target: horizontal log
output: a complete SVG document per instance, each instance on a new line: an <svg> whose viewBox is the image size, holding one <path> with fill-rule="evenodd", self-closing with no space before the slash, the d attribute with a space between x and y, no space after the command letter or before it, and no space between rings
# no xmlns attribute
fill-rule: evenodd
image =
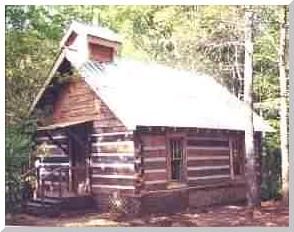
<svg viewBox="0 0 294 232"><path fill-rule="evenodd" d="M50 175L45 175L41 177L41 180L53 182L59 182L61 179L61 182L67 182L68 180L68 174L67 176L63 175L61 175L61 177L58 175L52 175L48 174Z"/></svg>
<svg viewBox="0 0 294 232"><path fill-rule="evenodd" d="M188 160L187 165L188 167L192 167L207 166L216 166L225 165L229 165L229 159L223 160L225 159L219 160L212 159L210 160Z"/></svg>
<svg viewBox="0 0 294 232"><path fill-rule="evenodd" d="M119 174L126 175L134 175L134 169L124 168L115 168L111 167L103 168L91 167L90 169L92 174L104 174L115 175Z"/></svg>
<svg viewBox="0 0 294 232"><path fill-rule="evenodd" d="M59 146L55 144L44 144L43 146L48 149L55 148L59 148ZM68 146L67 144L60 144L61 146L62 147L66 149Z"/></svg>
<svg viewBox="0 0 294 232"><path fill-rule="evenodd" d="M65 156L50 156L52 155L45 157L43 159L43 163L68 163L69 161L69 157Z"/></svg>
<svg viewBox="0 0 294 232"><path fill-rule="evenodd" d="M203 179L193 180L189 180L188 185L190 186L188 187L205 186L211 186L225 183L226 182L230 181L230 176L229 178L226 174L227 177L222 178L210 179Z"/></svg>
<svg viewBox="0 0 294 232"><path fill-rule="evenodd" d="M145 185L161 184L169 182L165 179L161 180L156 180L144 181Z"/></svg>
<svg viewBox="0 0 294 232"><path fill-rule="evenodd" d="M217 137L209 136L211 137L207 136L187 136L187 141L196 140L202 140L217 141L227 141L228 143L229 139L228 137L221 136Z"/></svg>
<svg viewBox="0 0 294 232"><path fill-rule="evenodd" d="M67 136L63 135L55 135L57 136L52 136L53 139L58 140L62 140L67 139ZM36 140L42 141L46 141L50 139L49 136L43 136L41 137L36 137Z"/></svg>
<svg viewBox="0 0 294 232"><path fill-rule="evenodd" d="M156 150L152 151L145 151L140 153L142 156L147 158L148 157L166 157L167 155L167 151L165 150Z"/></svg>
<svg viewBox="0 0 294 232"><path fill-rule="evenodd" d="M230 169L226 168L227 169L209 169L205 170L207 169L201 170L188 170L187 175L189 177L207 176L212 175L229 175L230 173Z"/></svg>
<svg viewBox="0 0 294 232"><path fill-rule="evenodd" d="M104 142L100 142L92 143L92 146L96 146L100 147L105 146L129 146L133 147L134 146L134 142L129 140L127 141L114 141Z"/></svg>
<svg viewBox="0 0 294 232"><path fill-rule="evenodd" d="M143 146L143 150L144 152L147 151L151 151L162 150L166 150L166 146L164 145L160 145L156 146Z"/></svg>
<svg viewBox="0 0 294 232"><path fill-rule="evenodd" d="M197 131L193 131L189 129L187 132L187 137L194 137L213 138L228 138L229 134L231 134L232 131L226 130L210 130L204 129L200 130L198 129Z"/></svg>
<svg viewBox="0 0 294 232"><path fill-rule="evenodd" d="M230 149L229 147L225 146L219 146L215 147L207 146L187 146L187 148L186 146L187 150L208 150L212 151L217 150L222 150L229 151Z"/></svg>
<svg viewBox="0 0 294 232"><path fill-rule="evenodd" d="M164 183L150 184L144 186L144 190L148 192L151 191L165 190L167 186L167 183L169 182L162 182Z"/></svg>
<svg viewBox="0 0 294 232"><path fill-rule="evenodd" d="M59 187L59 181L45 180L44 181L44 185L46 186L50 185L49 186L55 187ZM62 188L65 188L65 186L63 186L68 184L68 180L62 180L61 183L63 185Z"/></svg>
<svg viewBox="0 0 294 232"><path fill-rule="evenodd" d="M130 186L135 185L135 181L134 179L130 179L114 178L100 178L92 176L91 180L91 184L96 185L96 184L109 185L113 185Z"/></svg>
<svg viewBox="0 0 294 232"><path fill-rule="evenodd" d="M99 184L92 184L92 186L91 184L92 188L98 188L102 189L106 188L111 189L129 189L134 190L135 188L135 186L131 186L115 185L109 185L103 184L105 185Z"/></svg>
<svg viewBox="0 0 294 232"><path fill-rule="evenodd" d="M193 177L188 177L189 182L190 180L194 181L199 180L214 179L225 178L230 178L230 175L209 175L209 176Z"/></svg>
<svg viewBox="0 0 294 232"><path fill-rule="evenodd" d="M204 140L187 140L187 146L196 146L207 147L205 146L210 147L227 147L229 146L229 142L227 141L220 141Z"/></svg>
<svg viewBox="0 0 294 232"><path fill-rule="evenodd" d="M61 166L68 167L69 165L69 163L40 163L40 167L53 166L58 166L56 167Z"/></svg>
<svg viewBox="0 0 294 232"><path fill-rule="evenodd" d="M133 131L119 131L121 132L116 132L100 133L94 133L90 135L93 137L106 137L111 136L124 135L122 136L128 135L132 135L133 133Z"/></svg>
<svg viewBox="0 0 294 232"><path fill-rule="evenodd" d="M50 158L59 158L62 159L60 158L69 159L69 157L65 154L49 154L51 155L45 157ZM44 157L44 155L42 154L36 154L35 157L39 159L45 158Z"/></svg>
<svg viewBox="0 0 294 232"><path fill-rule="evenodd" d="M135 149L133 145L105 145L101 146L101 145L99 146L93 146L91 147L92 153L134 153Z"/></svg>
<svg viewBox="0 0 294 232"><path fill-rule="evenodd" d="M117 156L119 157L124 156L129 157L133 157L136 155L133 153L92 153L91 156L94 157L105 157L103 156L110 157L117 157Z"/></svg>
<svg viewBox="0 0 294 232"><path fill-rule="evenodd" d="M162 172L150 173L146 173L145 171L144 175L144 179L145 181L156 180L167 180L167 172Z"/></svg>
<svg viewBox="0 0 294 232"><path fill-rule="evenodd" d="M159 135L142 135L141 138L142 144L144 144L144 146L157 146L164 145L166 144L166 140L165 136Z"/></svg>
<svg viewBox="0 0 294 232"><path fill-rule="evenodd" d="M201 150L193 149L195 150L190 150L187 152L187 156L190 157L207 156L229 156L230 152L227 150Z"/></svg>
<svg viewBox="0 0 294 232"><path fill-rule="evenodd" d="M91 167L107 168L109 167L112 168L127 168L133 170L134 170L134 164L114 163L95 163L91 162Z"/></svg>
<svg viewBox="0 0 294 232"><path fill-rule="evenodd" d="M145 167L142 167L146 170L157 169L166 169L167 164L165 163L167 162L146 162L146 163L144 162L143 166Z"/></svg>
<svg viewBox="0 0 294 232"><path fill-rule="evenodd" d="M230 165L220 165L218 166L207 166L193 167L189 167L186 169L191 170L205 170L220 169L229 169L230 167Z"/></svg>
<svg viewBox="0 0 294 232"><path fill-rule="evenodd" d="M61 170L61 172L58 170L56 170L52 168L44 168L44 170L41 170L40 173L42 176L49 176L47 175L54 176L59 176L61 173L61 176L68 176L68 169L66 170Z"/></svg>
<svg viewBox="0 0 294 232"><path fill-rule="evenodd" d="M163 173L164 171L164 173L168 171L165 169L150 169L152 170L148 169L143 171L145 172L143 173Z"/></svg>
<svg viewBox="0 0 294 232"><path fill-rule="evenodd" d="M39 146L44 146L45 143L47 147L47 145L53 145L56 146L54 145L59 144L63 146L63 147L68 146L68 142L67 138L66 140L54 140L54 141L47 139L49 140L35 140L38 147ZM53 146L51 147L55 148Z"/></svg>
<svg viewBox="0 0 294 232"><path fill-rule="evenodd" d="M165 162L166 161L166 157L147 157L149 158L144 158L144 162L146 163L147 162Z"/></svg>
<svg viewBox="0 0 294 232"><path fill-rule="evenodd" d="M91 157L91 161L94 163L134 163L135 161L135 160L134 156L100 156L94 156L96 157Z"/></svg>
<svg viewBox="0 0 294 232"><path fill-rule="evenodd" d="M118 135L114 136L101 136L91 137L90 139L91 143L104 142L111 142L128 141L133 141L132 135Z"/></svg>
<svg viewBox="0 0 294 232"><path fill-rule="evenodd" d="M187 160L189 161L204 160L229 160L230 157L228 155L226 156L204 156L194 157L188 156Z"/></svg>
<svg viewBox="0 0 294 232"><path fill-rule="evenodd" d="M118 179L134 179L132 180L136 179L136 176L134 175L126 175L114 174L110 175L102 174L92 174L91 177L94 178L103 178Z"/></svg>
<svg viewBox="0 0 294 232"><path fill-rule="evenodd" d="M67 156L67 158L70 154L67 153L62 149L58 147L59 148L53 148L49 149L48 154L50 156L55 154L58 155L63 156ZM69 151L68 147L64 149L66 149L66 151Z"/></svg>

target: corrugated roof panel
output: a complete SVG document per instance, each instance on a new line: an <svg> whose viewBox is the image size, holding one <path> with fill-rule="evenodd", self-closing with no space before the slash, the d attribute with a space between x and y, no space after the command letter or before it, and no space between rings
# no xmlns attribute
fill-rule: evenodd
<svg viewBox="0 0 294 232"><path fill-rule="evenodd" d="M182 127L191 127L238 130L244 130L246 123L245 115L247 106L233 95L224 87L219 84L211 77L206 75L173 69L160 65L148 63L143 63L127 60L119 60L114 64L107 64L102 70L99 64L95 64L91 61L86 62L81 68L81 72L87 82L90 86L105 102L110 108L122 121L129 129L133 129L137 126L159 126ZM270 131L271 129L264 120L254 113L254 126L256 131ZM94 66L98 65L96 69L92 67Z"/></svg>

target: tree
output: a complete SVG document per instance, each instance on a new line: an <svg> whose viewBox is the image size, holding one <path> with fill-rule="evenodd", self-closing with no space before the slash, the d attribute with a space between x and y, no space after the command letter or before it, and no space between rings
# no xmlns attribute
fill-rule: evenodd
<svg viewBox="0 0 294 232"><path fill-rule="evenodd" d="M279 57L279 71L280 93L280 138L281 148L282 170L282 193L283 201L287 206L289 203L289 197L288 199L289 191L288 183L289 181L289 165L288 161L289 157L288 144L288 137L287 114L288 116L287 109L287 87L286 64L286 36L287 14L287 8L283 6L283 14L281 14L280 27L280 34Z"/></svg>
<svg viewBox="0 0 294 232"><path fill-rule="evenodd" d="M245 53L244 76L244 100L247 106L246 109L247 109L245 117L247 118L247 123L245 131L245 174L247 185L247 199L249 207L255 207L260 204L259 189L256 170L256 161L254 145L254 135L253 120L252 101L252 97L253 69L253 44L252 39L253 17L253 12L249 9L245 9Z"/></svg>

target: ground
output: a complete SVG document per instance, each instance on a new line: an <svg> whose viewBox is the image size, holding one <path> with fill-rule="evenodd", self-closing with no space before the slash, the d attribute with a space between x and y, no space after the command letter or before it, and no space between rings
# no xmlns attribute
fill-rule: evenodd
<svg viewBox="0 0 294 232"><path fill-rule="evenodd" d="M262 202L261 208L254 211L253 213L247 209L245 205L238 205L216 206L200 209L190 209L182 212L171 214L154 214L146 216L142 216L137 218L121 218L105 213L103 214L91 211L79 211L64 213L58 217L54 218L39 217L23 214L19 214L12 216L6 218L6 225L47 226L81 227L100 226L178 226L185 227L190 226L194 227L221 226L277 226L288 227L289 213L288 207L283 207L279 201L269 201L267 202Z"/></svg>

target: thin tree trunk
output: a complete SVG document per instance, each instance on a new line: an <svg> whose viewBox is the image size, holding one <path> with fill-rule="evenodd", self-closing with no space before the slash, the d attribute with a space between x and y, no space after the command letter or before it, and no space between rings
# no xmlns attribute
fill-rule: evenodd
<svg viewBox="0 0 294 232"><path fill-rule="evenodd" d="M287 205L289 204L289 189L288 185L289 177L289 163L288 159L289 155L288 146L288 139L287 116L287 90L286 67L285 56L286 50L285 52L286 42L286 26L287 20L286 16L287 12L287 8L285 6L280 26L280 37L279 60L279 70L280 92L280 136L281 146L282 180L282 191L283 203Z"/></svg>
<svg viewBox="0 0 294 232"><path fill-rule="evenodd" d="M246 119L245 140L245 176L247 184L247 200L249 208L254 208L260 205L259 189L256 170L256 161L254 145L254 138L253 117L253 113L252 108L253 104L252 100L253 70L253 44L252 40L253 14L250 10L246 9L245 16L245 53L244 76L244 100L247 106L246 115L245 114Z"/></svg>

